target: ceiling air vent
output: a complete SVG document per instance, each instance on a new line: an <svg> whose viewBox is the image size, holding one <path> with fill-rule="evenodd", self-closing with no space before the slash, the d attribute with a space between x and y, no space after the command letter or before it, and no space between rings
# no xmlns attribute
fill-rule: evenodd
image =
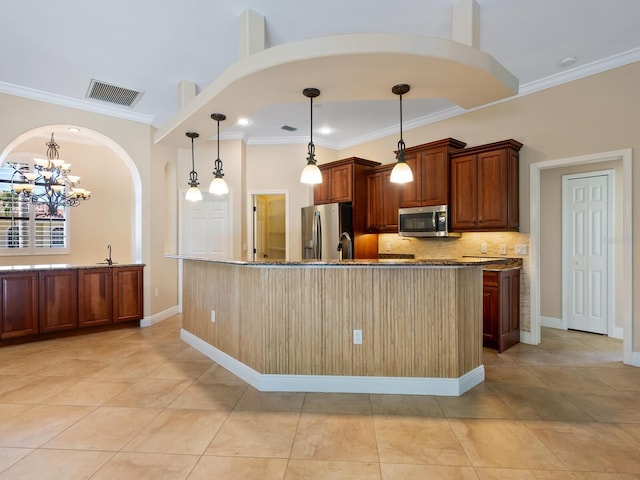
<svg viewBox="0 0 640 480"><path fill-rule="evenodd" d="M133 107L141 97L143 92L138 91L125 88L104 82L92 79L87 94L87 98L98 100L119 105Z"/></svg>
<svg viewBox="0 0 640 480"><path fill-rule="evenodd" d="M292 132L297 130L297 128L291 126L285 125L284 125L280 127L282 128L280 129L290 132Z"/></svg>

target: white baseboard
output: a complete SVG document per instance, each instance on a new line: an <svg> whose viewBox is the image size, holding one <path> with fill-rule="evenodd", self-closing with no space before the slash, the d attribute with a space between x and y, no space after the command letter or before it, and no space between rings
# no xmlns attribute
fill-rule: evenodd
<svg viewBox="0 0 640 480"><path fill-rule="evenodd" d="M609 337L622 340L623 338L623 328L612 326L609 333Z"/></svg>
<svg viewBox="0 0 640 480"><path fill-rule="evenodd" d="M181 333L182 340L255 388L260 391L301 392L362 393L420 395L459 396L484 381L485 373L483 364L458 378L396 377L348 376L304 375L288 375L262 374L258 372L187 331L182 328Z"/></svg>
<svg viewBox="0 0 640 480"><path fill-rule="evenodd" d="M542 327L546 327L558 329L565 329L562 323L563 323L561 318L550 317L544 316L540 316L540 326Z"/></svg>
<svg viewBox="0 0 640 480"><path fill-rule="evenodd" d="M165 310L157 313L149 317L144 317L140 322L140 327L147 327L160 322L174 316L178 314L178 307L177 305Z"/></svg>
<svg viewBox="0 0 640 480"><path fill-rule="evenodd" d="M531 332L523 331L521 329L520 334L520 342L523 343L533 345L537 345L538 343L539 342L534 342Z"/></svg>

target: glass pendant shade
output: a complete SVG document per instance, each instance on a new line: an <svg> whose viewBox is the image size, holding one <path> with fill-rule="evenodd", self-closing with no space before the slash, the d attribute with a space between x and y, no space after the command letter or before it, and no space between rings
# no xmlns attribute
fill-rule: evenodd
<svg viewBox="0 0 640 480"><path fill-rule="evenodd" d="M303 170L301 174L300 181L302 183L315 185L316 184L322 184L322 175L320 170L317 165L313 164L308 164Z"/></svg>
<svg viewBox="0 0 640 480"><path fill-rule="evenodd" d="M222 177L216 177L211 181L209 188L209 192L213 194L220 195L228 194L229 190L228 185Z"/></svg>
<svg viewBox="0 0 640 480"><path fill-rule="evenodd" d="M413 182L413 177L412 170L406 162L397 162L392 171L390 177L390 182L399 184Z"/></svg>
<svg viewBox="0 0 640 480"><path fill-rule="evenodd" d="M186 191L185 198L188 201L194 202L203 200L202 199L202 194L198 187L193 186L195 187L191 187Z"/></svg>

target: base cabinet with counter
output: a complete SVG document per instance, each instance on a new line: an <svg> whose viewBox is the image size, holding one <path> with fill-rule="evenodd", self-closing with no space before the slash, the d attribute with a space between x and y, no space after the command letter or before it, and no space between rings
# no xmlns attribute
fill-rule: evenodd
<svg viewBox="0 0 640 480"><path fill-rule="evenodd" d="M6 340L23 338L30 341L50 333L87 330L87 327L101 326L143 319L143 265L128 265L104 267L63 266L59 268L12 267L21 271L0 271L0 346Z"/></svg>
<svg viewBox="0 0 640 480"><path fill-rule="evenodd" d="M520 268L500 270L483 270L483 347L495 349L500 353L519 342L520 336Z"/></svg>

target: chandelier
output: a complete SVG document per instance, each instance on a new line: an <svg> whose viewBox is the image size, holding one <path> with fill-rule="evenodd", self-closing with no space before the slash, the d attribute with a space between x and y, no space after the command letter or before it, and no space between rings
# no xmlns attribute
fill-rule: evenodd
<svg viewBox="0 0 640 480"><path fill-rule="evenodd" d="M49 216L56 216L59 207L69 206L73 207L90 198L91 192L82 188L77 187L80 177L70 174L70 164L59 158L58 145L54 140L54 135L52 132L50 141L46 143L47 147L47 159L34 158L34 168L31 172L25 164L10 163L14 171L13 177L18 177L17 181L12 182L12 188L17 194L22 195L23 200L35 204L43 204L48 207Z"/></svg>

